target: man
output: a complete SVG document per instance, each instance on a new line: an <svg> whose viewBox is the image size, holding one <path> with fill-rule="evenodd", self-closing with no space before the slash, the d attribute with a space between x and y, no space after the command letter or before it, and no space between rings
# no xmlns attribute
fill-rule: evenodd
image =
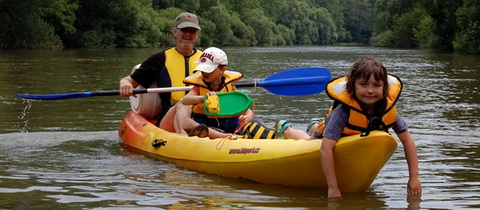
<svg viewBox="0 0 480 210"><path fill-rule="evenodd" d="M140 67L130 75L125 77L120 80L120 95L123 97L133 96L133 89L140 85L144 87L149 87L156 81L158 87L174 87L185 86L182 81L186 77L192 74L197 64L195 63L200 57L202 52L194 48L195 43L200 34L201 29L196 15L186 12L177 15L172 32L176 41L175 47L168 48L152 55L140 65ZM185 92L173 92L171 93L161 93L160 96L162 108L160 113L157 118L159 127L171 132L186 133L182 128L182 120L191 116L191 106L186 106L179 102L185 94Z"/></svg>

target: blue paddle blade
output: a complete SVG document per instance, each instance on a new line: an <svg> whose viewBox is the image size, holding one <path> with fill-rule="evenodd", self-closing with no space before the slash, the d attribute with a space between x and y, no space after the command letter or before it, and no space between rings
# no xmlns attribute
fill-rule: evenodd
<svg viewBox="0 0 480 210"><path fill-rule="evenodd" d="M300 68L279 72L267 78L263 81L259 82L258 85L261 86L270 92L278 95L285 96L304 96L311 95L323 92L327 83L331 80L331 75L330 71L326 68L322 67L307 67L303 68Z"/></svg>
<svg viewBox="0 0 480 210"><path fill-rule="evenodd" d="M57 100L66 99L79 98L88 97L92 96L91 92L82 92L78 93L74 93L58 94L49 94L45 95L31 94L18 94L17 97L25 99L36 100Z"/></svg>

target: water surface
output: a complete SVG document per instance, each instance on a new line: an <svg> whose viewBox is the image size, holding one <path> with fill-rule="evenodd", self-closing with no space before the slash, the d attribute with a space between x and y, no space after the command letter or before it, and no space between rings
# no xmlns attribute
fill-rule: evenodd
<svg viewBox="0 0 480 210"><path fill-rule="evenodd" d="M120 122L130 109L128 99L112 96L52 101L26 101L16 98L16 93L46 94L118 89L118 80L128 74L133 67L158 49L73 50L55 51L32 50L0 51L0 202L0 209L34 209L57 208L79 209L160 208L182 208L313 209L321 207L338 207L346 209L383 208L445 208L449 209L480 208L480 136L479 119L480 56L443 54L417 50L404 50L366 47L313 47L225 48L229 57L230 70L241 71L245 76L244 81L261 80L276 72L300 67L321 66L329 68L334 78L341 76L355 60L363 56L373 56L383 61L388 70L401 78L405 86L397 107L408 124L418 148L420 172L424 191L421 199L407 199L406 190L408 171L401 144L391 159L382 170L367 192L344 194L344 200L328 202L326 191L321 189L297 188L261 184L245 180L225 178L182 168L174 164L150 158L126 147L120 142L116 131ZM241 89L255 99L256 115L269 125L281 119L288 119L295 127L303 129L310 118L323 115L331 103L325 94L293 98L276 96L262 89L245 88Z"/></svg>

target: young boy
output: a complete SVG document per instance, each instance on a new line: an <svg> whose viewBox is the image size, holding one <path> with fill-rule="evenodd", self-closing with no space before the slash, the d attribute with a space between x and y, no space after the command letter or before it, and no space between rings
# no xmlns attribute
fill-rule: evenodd
<svg viewBox="0 0 480 210"><path fill-rule="evenodd" d="M253 112L249 109L238 117L216 118L211 118L204 114L203 99L207 96L213 95L217 92L228 92L238 90L232 83L240 80L243 76L241 73L227 70L228 61L226 53L221 49L214 47L209 47L204 51L199 60L199 65L194 69L201 72L188 77L183 81L185 84L194 86L186 96L182 100L183 105L192 105L192 113L193 120L185 120L182 127L191 135L196 135L200 137L220 138L227 137L235 133L239 126L243 125L253 119Z"/></svg>

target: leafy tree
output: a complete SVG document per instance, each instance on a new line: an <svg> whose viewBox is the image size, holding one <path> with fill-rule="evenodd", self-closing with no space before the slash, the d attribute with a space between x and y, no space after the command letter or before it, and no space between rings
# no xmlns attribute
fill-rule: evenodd
<svg viewBox="0 0 480 210"><path fill-rule="evenodd" d="M370 42L373 46L382 47L391 47L395 45L393 31L391 30L388 30L384 31L380 32L382 33L376 34L372 37L371 36Z"/></svg>
<svg viewBox="0 0 480 210"><path fill-rule="evenodd" d="M127 10L125 14L117 14L117 12L121 12L121 8L126 2L125 0L121 0L117 2L113 0L102 0L98 1L94 0L80 0L79 4L80 8L77 12L77 17L79 17L76 22L75 26L79 32L73 40L73 43L67 43L71 47L103 48L117 47L116 43L117 33L116 29L119 29L118 33L122 33L124 29L122 25L127 25L130 21L120 24L120 20L126 19L126 17L131 16Z"/></svg>
<svg viewBox="0 0 480 210"><path fill-rule="evenodd" d="M75 13L78 9L78 4L76 1L60 0L43 0L42 3L43 5L39 8L41 13L42 19L54 27L55 33L56 35L60 36L61 40L66 40L73 36L77 32L75 27L73 25L76 19Z"/></svg>
<svg viewBox="0 0 480 210"><path fill-rule="evenodd" d="M174 7L182 9L182 10L191 12L196 13L196 11L198 11L200 7L200 1L196 0L184 0L180 1L174 1Z"/></svg>
<svg viewBox="0 0 480 210"><path fill-rule="evenodd" d="M464 5L459 8L456 13L456 19L458 27L458 31L455 38L453 42L453 46L456 51L464 53L476 54L480 54L480 39L479 41L480 33L480 0L465 0Z"/></svg>
<svg viewBox="0 0 480 210"><path fill-rule="evenodd" d="M207 47L208 46L212 46L216 45L214 41L214 37L217 35L213 33L216 29L216 27L214 23L209 20L199 18L202 19L200 23L202 28L201 35L197 41L200 47L201 46Z"/></svg>
<svg viewBox="0 0 480 210"><path fill-rule="evenodd" d="M440 50L447 51L453 51L453 47L452 43L455 37L455 34L457 30L457 26L456 21L455 12L459 7L462 3L462 1L454 0L444 0L440 1L434 0L422 0L421 3L423 7L428 13L433 20L433 33L438 37L433 44L433 48Z"/></svg>
<svg viewBox="0 0 480 210"><path fill-rule="evenodd" d="M434 27L434 23L433 19L429 16L428 15L424 15L420 20L417 26L413 30L415 38L418 42L418 46L422 48L431 48L437 41L436 42L437 38L433 31Z"/></svg>
<svg viewBox="0 0 480 210"><path fill-rule="evenodd" d="M73 47L103 48L120 47L145 47L152 46L158 42L152 42L154 37L161 34L148 22L153 20L151 11L145 8L144 5L151 5L151 0L136 1L126 0L79 0L80 7L76 15L81 18L77 19L75 26L79 31L76 36L68 46ZM138 34L145 33L141 35Z"/></svg>
<svg viewBox="0 0 480 210"><path fill-rule="evenodd" d="M394 11L390 11L388 8L389 3L388 5L389 0L377 0L374 6L374 19L373 30L374 36L382 33L392 29L392 25L394 24L394 16L396 16L396 12Z"/></svg>
<svg viewBox="0 0 480 210"><path fill-rule="evenodd" d="M418 47L418 43L414 34L414 29L418 28L419 23L418 20L422 20L424 15L423 11L418 8L412 10L401 15L400 16L393 27L393 32L392 36L395 47L410 48Z"/></svg>
<svg viewBox="0 0 480 210"><path fill-rule="evenodd" d="M231 16L224 6L216 6L211 8L206 12L202 14L207 17L216 17L214 18L210 18L210 20L215 26L215 27L212 32L216 35L213 38L214 43L220 46L227 45L231 42L230 41L234 39L231 24Z"/></svg>
<svg viewBox="0 0 480 210"><path fill-rule="evenodd" d="M403 14L409 12L414 7L416 0L389 0L385 1L386 5L385 4L386 8L385 9L389 12L393 14Z"/></svg>
<svg viewBox="0 0 480 210"><path fill-rule="evenodd" d="M299 44L332 44L336 42L354 42L369 43L375 46L406 47L424 47L457 52L479 54L480 18L479 0L299 0L114 0L0 0L0 43L3 48L47 48L76 47L99 48L122 47L145 47L172 46L175 41L171 33L174 20L179 13L187 11L198 15L203 30L197 44L201 46L219 45L224 46L261 46Z"/></svg>
<svg viewBox="0 0 480 210"><path fill-rule="evenodd" d="M317 25L313 20L309 18L314 11L306 2L302 1L293 1L284 8L283 15L279 20L279 23L293 29L296 37L295 44L313 44L318 38L318 29Z"/></svg>
<svg viewBox="0 0 480 210"><path fill-rule="evenodd" d="M345 24L346 30L350 33L352 37L352 41L356 42L367 43L370 38L372 34L373 22L373 7L369 0L345 0L346 9L344 13L346 20L346 26Z"/></svg>
<svg viewBox="0 0 480 210"><path fill-rule="evenodd" d="M175 44L175 39L173 35L172 34L172 29L174 25L174 21L177 15L184 11L178 8L172 7L170 7L170 8L157 11L155 15L156 16L154 25L156 26L157 30L159 30L159 35L158 37L160 42L160 46L171 46ZM199 21L202 27L202 34L200 38L204 37L204 33L209 30L205 21L200 17Z"/></svg>
<svg viewBox="0 0 480 210"><path fill-rule="evenodd" d="M317 23L318 31L319 32L317 32L319 36L317 40L315 40L315 44L321 44L319 45L330 44L335 43L338 37L336 26L331 15L327 10L326 8L320 7L321 8L316 8L314 11L314 16L312 19Z"/></svg>
<svg viewBox="0 0 480 210"><path fill-rule="evenodd" d="M266 18L270 19L275 25L275 28L273 28L274 43L281 45L291 45L296 43L296 36L295 29L289 26L285 25L284 17L285 13L288 9L288 5L292 2L288 0L259 0L259 7L263 12Z"/></svg>
<svg viewBox="0 0 480 210"><path fill-rule="evenodd" d="M139 1L137 1L133 8L137 11L135 14L135 20L132 26L131 31L127 32L124 39L124 47L136 47L134 48L143 47L155 47L159 45L160 41L159 39L160 35L160 31L156 24L156 20L157 14L149 4L143 4Z"/></svg>
<svg viewBox="0 0 480 210"><path fill-rule="evenodd" d="M234 37L231 41L230 45L239 46L252 46L256 45L257 42L255 38L255 32L252 27L246 25L241 19L237 13L235 13L231 15L232 20L231 21L231 27L233 34Z"/></svg>
<svg viewBox="0 0 480 210"><path fill-rule="evenodd" d="M252 10L262 8L260 5L260 2L257 0L240 0L242 1L236 0L222 0L221 2L226 8L229 11L235 12L242 16L244 16ZM264 10L263 10L264 12L266 11Z"/></svg>
<svg viewBox="0 0 480 210"><path fill-rule="evenodd" d="M351 38L349 33L345 28L345 18L344 13L346 5L343 4L343 0L312 0L313 6L317 8L318 8L322 7L326 9L329 14L331 15L331 18L334 23L336 30L335 34L336 32L337 40L340 41L346 41L350 39Z"/></svg>
<svg viewBox="0 0 480 210"><path fill-rule="evenodd" d="M172 7L174 7L175 0L153 0L152 3L152 7L156 10L166 9Z"/></svg>
<svg viewBox="0 0 480 210"><path fill-rule="evenodd" d="M281 18L285 13L284 14L285 9L290 2L291 4L291 1L287 0L259 0L259 6L263 11L266 17L270 18L274 23L278 25Z"/></svg>
<svg viewBox="0 0 480 210"><path fill-rule="evenodd" d="M255 32L255 40L257 41L257 45L266 46L270 46L277 43L275 41L274 28L275 30L276 26L268 17L267 18L261 9L257 8L257 9L247 12L244 21L246 25L252 28Z"/></svg>
<svg viewBox="0 0 480 210"><path fill-rule="evenodd" d="M431 28L426 24L430 20L424 9L413 3L415 2L408 0L404 1L400 0L378 0L375 4L375 17L373 31L374 33L370 41L373 46L384 46L410 48L421 46L430 46L434 36L432 36Z"/></svg>
<svg viewBox="0 0 480 210"><path fill-rule="evenodd" d="M293 29L291 29L284 25L280 24L279 24L277 28L278 29L273 32L275 33L277 37L276 39L279 40L278 43L278 44L283 45L291 45L295 44L295 33Z"/></svg>
<svg viewBox="0 0 480 210"><path fill-rule="evenodd" d="M25 48L62 48L62 43L59 36L55 34L55 28L42 18L42 8L50 6L49 2L44 2L40 0L24 1L4 0L0 2L0 26L3 30L0 30L0 43L2 44L2 48L6 49Z"/></svg>

